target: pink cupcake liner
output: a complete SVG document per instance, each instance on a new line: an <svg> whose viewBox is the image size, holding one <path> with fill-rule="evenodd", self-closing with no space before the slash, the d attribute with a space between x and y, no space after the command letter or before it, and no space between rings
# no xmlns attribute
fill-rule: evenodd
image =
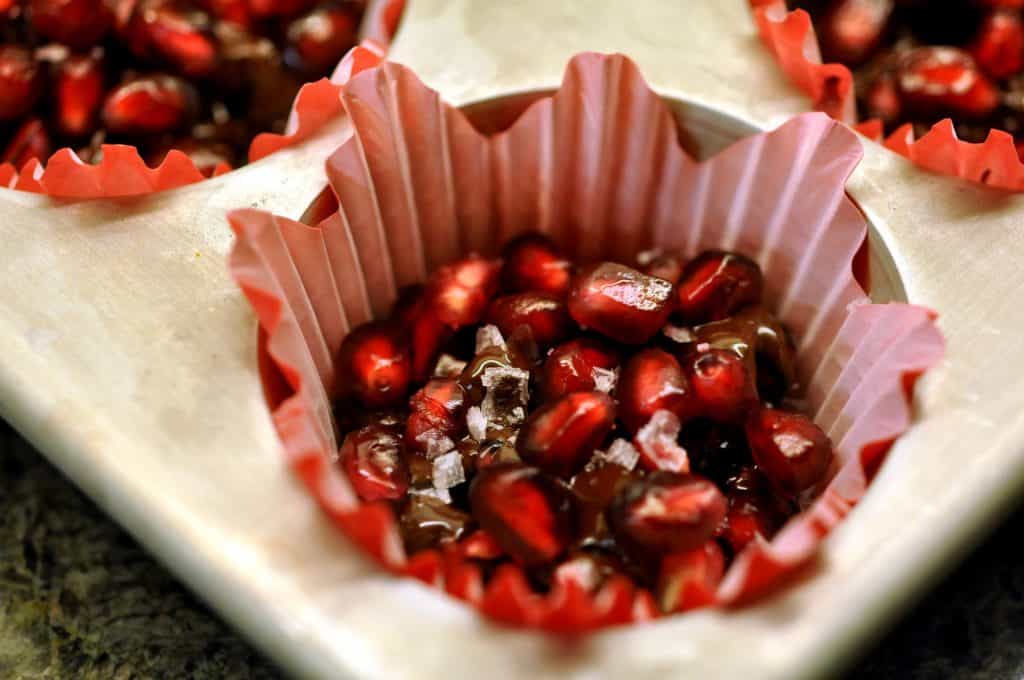
<svg viewBox="0 0 1024 680"><path fill-rule="evenodd" d="M400 20L404 11L405 0L370 0L367 6L362 30L365 39L372 40L385 48L390 45L398 29Z"/></svg>
<svg viewBox="0 0 1024 680"><path fill-rule="evenodd" d="M911 126L906 124L883 139L881 121L864 121L854 126L859 132L928 170L1012 191L1024 191L1024 166L1016 150L1012 135L993 129L983 143L970 143L958 139L949 119L940 122L921 138L916 139ZM814 108L851 125L855 120L855 97L851 71L841 64L822 64L819 46L809 15L803 10L787 11L783 0L751 0L753 14L762 41L775 58L788 78L811 98Z"/></svg>
<svg viewBox="0 0 1024 680"><path fill-rule="evenodd" d="M402 286L422 281L438 265L471 252L496 253L505 241L528 230L545 232L571 256L585 260L606 257L624 260L650 247L679 248L689 256L708 248L735 249L759 261L767 281L766 300L799 340L798 370L815 418L836 444L836 473L816 501L769 542L754 543L738 556L711 604L728 607L769 593L811 562L823 538L861 498L892 441L911 425L909 385L942 357L944 344L930 310L907 304L872 305L852 272L868 230L863 216L844 193L845 181L862 156L860 143L850 130L821 114L800 115L774 131L741 140L710 159L697 163L681 148L675 120L629 59L618 55L581 54L571 60L559 91L534 103L506 131L485 136L404 67L386 62L351 79L342 96L356 134L328 160L328 176L340 209L313 227L250 209L232 213L229 219L238 238L229 267L255 309L264 335L267 361L289 389L272 397L273 417L289 462L327 513L388 569L420 579L466 601L500 622L571 633L656 617L652 594L615 579L593 595L574 582L560 582L546 596L532 593L520 568L505 565L486 583L458 546L406 556L389 507L359 502L335 460L338 444L331 419L330 396L338 385L334 358L345 335L358 324L385 313Z"/></svg>
<svg viewBox="0 0 1024 680"><path fill-rule="evenodd" d="M135 147L127 145L102 145L102 161L96 164L86 164L69 148L60 149L44 164L34 158L18 170L8 163L0 165L0 186L47 195L63 199L86 199L137 196L179 187L201 181L207 178L184 153L172 149L158 167L150 168L141 157ZM331 78L305 84L296 95L285 134L263 133L255 137L250 146L249 161L253 162L281 149L300 143L314 135L330 120L343 113L339 90L353 75L380 62L385 54L383 48L374 41L367 40L351 50L340 63ZM221 163L212 174L217 176L232 169Z"/></svg>

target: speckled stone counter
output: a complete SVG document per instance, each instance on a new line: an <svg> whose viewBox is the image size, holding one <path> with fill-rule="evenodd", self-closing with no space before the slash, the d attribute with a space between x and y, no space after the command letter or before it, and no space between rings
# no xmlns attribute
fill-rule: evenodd
<svg viewBox="0 0 1024 680"><path fill-rule="evenodd" d="M126 680L136 678L278 678L280 673L211 614L14 432L0 420L0 679L9 680L44 678L99 680ZM1024 531L1024 510L1008 521L982 548L870 653L850 677L862 679L916 679L1019 680L1024 677L1024 552L1018 547Z"/></svg>

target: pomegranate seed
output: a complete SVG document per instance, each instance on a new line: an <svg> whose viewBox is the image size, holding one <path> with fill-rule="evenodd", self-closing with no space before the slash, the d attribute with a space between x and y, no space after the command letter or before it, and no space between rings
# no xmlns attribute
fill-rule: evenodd
<svg viewBox="0 0 1024 680"><path fill-rule="evenodd" d="M253 23L248 0L205 0L199 4L209 12L220 20L232 23L242 27L248 28Z"/></svg>
<svg viewBox="0 0 1024 680"><path fill-rule="evenodd" d="M196 105L196 94L191 85L181 79L167 75L155 75L134 79L112 90L107 96L102 109L102 119L109 131L116 134L154 134L167 132L183 127L193 115Z"/></svg>
<svg viewBox="0 0 1024 680"><path fill-rule="evenodd" d="M485 531L478 530L460 541L460 546L463 556L469 559L477 559L486 561L499 559L503 556L503 552L501 548L492 536Z"/></svg>
<svg viewBox="0 0 1024 680"><path fill-rule="evenodd" d="M30 111L41 93L43 85L43 75L31 53L22 47L10 45L0 45L0 121L16 120Z"/></svg>
<svg viewBox="0 0 1024 680"><path fill-rule="evenodd" d="M725 516L727 509L726 499L712 482L696 476L666 472L656 472L622 490L615 498L609 512L609 522L615 535L625 547L664 554L687 551L701 546L710 538Z"/></svg>
<svg viewBox="0 0 1024 680"><path fill-rule="evenodd" d="M545 293L559 297L565 297L568 293L571 283L572 271L571 263L561 257L556 246L547 238L538 234L526 234L515 239L506 246L503 253L504 262L501 277L503 287L510 292L534 292Z"/></svg>
<svg viewBox="0 0 1024 680"><path fill-rule="evenodd" d="M551 473L567 476L584 465L613 427L615 418L615 403L608 395L601 392L577 392L548 403L533 412L522 427L516 441L517 450L522 459Z"/></svg>
<svg viewBox="0 0 1024 680"><path fill-rule="evenodd" d="M340 460L357 494L365 501L372 501L385 499L392 500L402 497L407 491L409 483L409 475L402 458L401 438L387 427L369 426L347 435L340 450Z"/></svg>
<svg viewBox="0 0 1024 680"><path fill-rule="evenodd" d="M677 287L677 307L682 316L692 323L719 320L731 315L746 305L760 302L763 289L763 277L757 263L741 255L719 251L708 251L701 254L687 265Z"/></svg>
<svg viewBox="0 0 1024 680"><path fill-rule="evenodd" d="M592 461L572 479L570 487L576 497L577 519L576 519L578 543L583 546L603 544L608 538L609 534L605 519L605 512L615 496L622 488L636 479L636 475L622 466L606 461Z"/></svg>
<svg viewBox="0 0 1024 680"><path fill-rule="evenodd" d="M833 4L830 10L816 26L821 43L824 58L829 61L838 61L851 66L856 66L865 61L879 45L892 16L894 8L894 0L840 0Z"/></svg>
<svg viewBox="0 0 1024 680"><path fill-rule="evenodd" d="M746 425L747 436L754 460L776 489L791 497L795 497L815 486L827 472L833 458L832 446L828 436L811 420L801 414L785 412L769 408L763 408L751 416Z"/></svg>
<svg viewBox="0 0 1024 680"><path fill-rule="evenodd" d="M691 393L687 379L678 361L671 355L659 349L651 348L641 351L632 357L623 367L616 391L619 404L619 417L630 433L635 434L647 423L656 411L667 410L674 414L684 423L699 412L699 404Z"/></svg>
<svg viewBox="0 0 1024 680"><path fill-rule="evenodd" d="M465 422L464 417L465 395L462 387L456 379L433 379L409 399L410 414L406 423L405 442L410 449L427 454L428 458L447 451L431 451L432 446L447 439L452 447L461 434Z"/></svg>
<svg viewBox="0 0 1024 680"><path fill-rule="evenodd" d="M411 337L411 348L413 372L414 379L418 381L424 380L432 374L442 347L452 336L452 330L428 310L424 309L422 313L413 322L410 333Z"/></svg>
<svg viewBox="0 0 1024 680"><path fill-rule="evenodd" d="M734 555L739 553L753 540L769 540L782 525L788 515L792 514L792 510L774 496L763 474L754 465L746 465L725 482L725 491L728 498L730 507L725 520L718 530L718 536L728 544Z"/></svg>
<svg viewBox="0 0 1024 680"><path fill-rule="evenodd" d="M701 405L701 414L718 423L738 423L743 421L748 411L757 404L757 396L754 383L743 360L730 351L716 349L694 352L686 358L684 366L693 394Z"/></svg>
<svg viewBox="0 0 1024 680"><path fill-rule="evenodd" d="M721 549L715 541L708 541L702 546L686 552L676 553L663 558L657 583L657 600L662 611L666 613L680 612L707 606L714 603L717 588L723 576L725 568L725 559Z"/></svg>
<svg viewBox="0 0 1024 680"><path fill-rule="evenodd" d="M978 36L970 50L977 63L992 77L998 79L1008 78L1024 69L1024 26L1019 11L1011 10L999 10L989 13L984 19Z"/></svg>
<svg viewBox="0 0 1024 680"><path fill-rule="evenodd" d="M578 585L588 592L593 593L598 591L608 580L623 573L625 567L620 560L606 551L579 551L572 554L556 567L552 575L552 580L556 583L566 584L571 583Z"/></svg>
<svg viewBox="0 0 1024 680"><path fill-rule="evenodd" d="M293 20L286 30L288 45L284 52L285 62L292 68L309 73L327 72L343 58L349 46L356 43L359 20L358 15L345 6L327 6L316 8L298 19Z"/></svg>
<svg viewBox="0 0 1024 680"><path fill-rule="evenodd" d="M497 261L472 255L467 258L440 268L433 274L427 288L427 304L438 319L454 328L477 324L482 320L489 304L497 289L501 264Z"/></svg>
<svg viewBox="0 0 1024 680"><path fill-rule="evenodd" d="M75 137L82 137L92 132L95 128L104 93L104 77L102 59L98 53L86 56L71 55L59 65L54 82L54 90L57 128L64 135Z"/></svg>
<svg viewBox="0 0 1024 680"><path fill-rule="evenodd" d="M527 566L550 563L565 551L572 536L571 515L572 497L567 487L560 481L543 473L538 469L517 464L503 464L488 467L478 473L470 488L470 501L474 516L506 552L519 562Z"/></svg>
<svg viewBox="0 0 1024 680"><path fill-rule="evenodd" d="M573 324L568 314L565 303L556 297L542 293L521 293L500 297L493 301L488 311L488 320L497 326L505 337L512 337L521 326L527 328L538 348L545 349L565 339L571 332Z"/></svg>
<svg viewBox="0 0 1024 680"><path fill-rule="evenodd" d="M934 117L945 113L968 118L982 118L992 113L999 106L999 93L994 83L981 73L972 57L962 50L950 47L922 47L908 51L901 60L897 75L897 81L904 103L912 113Z"/></svg>
<svg viewBox="0 0 1024 680"><path fill-rule="evenodd" d="M343 388L349 391L367 407L378 408L398 405L404 402L411 379L411 368L407 349L400 342L393 326L385 322L376 322L361 326L350 333L342 344L339 357L339 370Z"/></svg>
<svg viewBox="0 0 1024 680"><path fill-rule="evenodd" d="M551 401L572 392L591 391L596 389L600 371L609 376L619 364L619 354L608 345L597 340L581 338L564 343L555 348L544 362L538 382L538 390L542 401Z"/></svg>
<svg viewBox="0 0 1024 680"><path fill-rule="evenodd" d="M16 132L0 156L0 163L11 163L15 168L20 169L33 158L44 162L49 156L52 149L51 141L42 122L35 118L29 118Z"/></svg>
<svg viewBox="0 0 1024 680"><path fill-rule="evenodd" d="M638 259L642 264L641 270L647 275L659 278L668 281L674 285L679 281L686 264L686 259L680 252L658 252L650 254L642 254Z"/></svg>
<svg viewBox="0 0 1024 680"><path fill-rule="evenodd" d="M744 360L748 370L756 379L758 393L765 401L776 402L796 389L796 351L788 332L773 316L760 306L750 306L731 317L695 327L694 334L698 345L706 343L709 348L727 350Z"/></svg>
<svg viewBox="0 0 1024 680"><path fill-rule="evenodd" d="M876 118L882 120L886 126L891 126L899 122L902 112L902 103L895 79L890 73L882 73L867 86L862 97L864 111L867 118Z"/></svg>
<svg viewBox="0 0 1024 680"><path fill-rule="evenodd" d="M306 10L316 3L317 0L249 0L250 7L253 14L258 17L263 18L274 16L283 17L287 17L296 15Z"/></svg>
<svg viewBox="0 0 1024 680"><path fill-rule="evenodd" d="M28 14L33 30L47 39L78 49L89 47L99 43L111 27L113 19L104 0L28 0Z"/></svg>
<svg viewBox="0 0 1024 680"><path fill-rule="evenodd" d="M647 275L618 263L604 262L585 269L574 279L569 298L569 310L573 319L583 327L593 329L611 338L627 344L643 344L661 329L671 312L672 286L669 282Z"/></svg>
<svg viewBox="0 0 1024 680"><path fill-rule="evenodd" d="M399 527L407 553L411 555L422 550L436 547L442 543L459 540L467 531L471 525L472 519L469 514L451 506L434 497L422 494L410 494L404 506L399 519Z"/></svg>
<svg viewBox="0 0 1024 680"><path fill-rule="evenodd" d="M716 423L704 418L692 420L683 430L680 437L681 446L688 452L691 468L695 472L721 484L732 478L742 466L751 464L752 460L743 427L738 425L725 425Z"/></svg>
<svg viewBox="0 0 1024 680"><path fill-rule="evenodd" d="M188 5L167 0L155 0L144 4L136 13L129 29L132 35L130 43L137 55L143 57L151 55L165 61L187 76L199 77L211 74L216 66L219 58L217 42L212 32L210 17L204 12L199 11Z"/></svg>

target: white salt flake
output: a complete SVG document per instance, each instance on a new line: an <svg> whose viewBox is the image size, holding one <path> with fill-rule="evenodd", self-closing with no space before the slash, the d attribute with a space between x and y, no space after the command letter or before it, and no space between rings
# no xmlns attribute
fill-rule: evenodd
<svg viewBox="0 0 1024 680"><path fill-rule="evenodd" d="M449 489L465 481L466 479L461 456L456 450L434 459L433 464L432 478L435 489Z"/></svg>
<svg viewBox="0 0 1024 680"><path fill-rule="evenodd" d="M441 355L438 359L433 372L433 377L444 378L458 378L461 374L466 366L466 362L458 359L446 353Z"/></svg>
<svg viewBox="0 0 1024 680"><path fill-rule="evenodd" d="M478 354L492 347L504 348L506 345L505 341L499 329L494 325L486 325L479 328L476 333L476 342L475 353Z"/></svg>
<svg viewBox="0 0 1024 680"><path fill-rule="evenodd" d="M594 382L595 390L610 394L614 389L617 384L619 374L618 368L612 369L606 369L595 365L592 369L592 378Z"/></svg>
<svg viewBox="0 0 1024 680"><path fill-rule="evenodd" d="M468 409L466 416L467 427L470 435L477 441L483 441L487 435L488 421L479 406L473 406Z"/></svg>
<svg viewBox="0 0 1024 680"><path fill-rule="evenodd" d="M426 446L425 456L428 460L432 460L455 449L455 443L448 437L440 434L436 431L432 430L427 430L419 435L415 440Z"/></svg>
<svg viewBox="0 0 1024 680"><path fill-rule="evenodd" d="M414 495L427 496L435 498L446 504L450 504L452 500L450 493L447 489L425 488L409 488L409 494Z"/></svg>
<svg viewBox="0 0 1024 680"><path fill-rule="evenodd" d="M638 264L645 267L662 255L664 251L660 249L651 249L638 253L636 256L636 260Z"/></svg>
<svg viewBox="0 0 1024 680"><path fill-rule="evenodd" d="M620 466L628 470L633 470L638 462L640 454L634 445L626 439L618 438L613 441L606 452L599 452L602 459L606 461Z"/></svg>
<svg viewBox="0 0 1024 680"><path fill-rule="evenodd" d="M635 437L635 443L642 455L659 470L665 470L675 472L689 472L689 462L686 450L678 444L677 440L681 427L678 417L670 411L664 410L657 410L651 418L637 433Z"/></svg>
<svg viewBox="0 0 1024 680"><path fill-rule="evenodd" d="M661 332L671 340L677 343L684 344L695 341L696 337L690 328L683 326L666 325Z"/></svg>
<svg viewBox="0 0 1024 680"><path fill-rule="evenodd" d="M509 366L495 366L485 370L481 378L482 383L486 390L481 409L490 426L498 427L521 423L525 418L525 408L529 398L529 371Z"/></svg>

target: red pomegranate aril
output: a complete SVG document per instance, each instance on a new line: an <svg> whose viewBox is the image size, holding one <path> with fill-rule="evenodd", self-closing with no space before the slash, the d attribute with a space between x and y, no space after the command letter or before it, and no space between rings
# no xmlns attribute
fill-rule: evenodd
<svg viewBox="0 0 1024 680"><path fill-rule="evenodd" d="M179 129L189 122L195 109L196 94L192 86L183 80L169 75L157 75L137 78L117 87L108 94L102 109L102 120L111 133L127 135L164 133Z"/></svg>
<svg viewBox="0 0 1024 680"><path fill-rule="evenodd" d="M526 327L539 349L545 349L565 339L572 331L573 323L562 300L545 293L520 293L497 298L491 304L487 314L488 321L497 326L505 337L512 337L520 327Z"/></svg>
<svg viewBox="0 0 1024 680"><path fill-rule="evenodd" d="M0 45L0 121L16 120L31 111L42 90L43 82L43 74L30 51L19 46L9 45Z"/></svg>
<svg viewBox="0 0 1024 680"><path fill-rule="evenodd" d="M602 372L610 379L619 363L619 353L607 344L597 340L586 338L579 338L559 345L549 355L543 365L538 381L538 390L542 401L551 401L572 392L591 391L597 388L598 378Z"/></svg>
<svg viewBox="0 0 1024 680"><path fill-rule="evenodd" d="M504 263L501 277L503 288L510 292L536 292L545 293L558 297L564 297L568 294L572 277L572 265L561 257L556 246L547 238L538 234L526 234L515 239L506 246L503 252Z"/></svg>
<svg viewBox="0 0 1024 680"><path fill-rule="evenodd" d="M909 51L902 57L897 74L897 82L904 103L911 114L935 117L946 113L967 118L983 118L994 112L1000 102L999 92L994 83L983 74L974 60L967 52L953 47L921 47Z"/></svg>
<svg viewBox="0 0 1024 680"><path fill-rule="evenodd" d="M616 497L609 511L609 520L612 530L624 547L660 554L688 551L700 547L711 538L727 513L727 501L715 485L708 480L693 475L664 472L657 472L623 489Z"/></svg>
<svg viewBox="0 0 1024 680"><path fill-rule="evenodd" d="M523 565L532 566L550 563L564 553L572 537L573 529L571 522L572 496L567 487L561 482L535 468L517 464L502 464L488 467L478 473L470 488L470 502L473 514L482 526L510 556Z"/></svg>
<svg viewBox="0 0 1024 680"><path fill-rule="evenodd" d="M604 543L608 538L608 530L605 518L605 512L618 492L637 478L636 474L617 464L606 461L593 461L572 478L570 487L578 501L575 505L577 513L576 522L578 544L584 546Z"/></svg>
<svg viewBox="0 0 1024 680"><path fill-rule="evenodd" d="M719 251L706 251L688 263L677 286L677 310L688 322L697 323L719 320L731 315L746 305L760 302L763 292L763 278L759 266L751 260L739 254Z"/></svg>
<svg viewBox="0 0 1024 680"><path fill-rule="evenodd" d="M757 397L755 385L743 360L730 351L718 349L708 349L702 352L698 347L698 351L687 356L683 362L693 395L700 404L702 415L716 422L723 423L740 423L757 403Z"/></svg>
<svg viewBox="0 0 1024 680"><path fill-rule="evenodd" d="M979 34L970 50L977 63L992 77L998 79L1008 78L1024 69L1024 25L1019 10L997 10L988 14L983 21Z"/></svg>
<svg viewBox="0 0 1024 680"><path fill-rule="evenodd" d="M422 550L436 547L444 543L458 540L472 527L472 519L468 513L451 506L434 497L421 494L410 494L404 506L399 519L399 527L406 550L411 555Z"/></svg>
<svg viewBox="0 0 1024 680"><path fill-rule="evenodd" d="M46 160L50 155L52 148L51 141L42 122L38 119L33 118L27 120L14 135L0 156L0 163L11 163L16 169L20 169L32 159Z"/></svg>
<svg viewBox="0 0 1024 680"><path fill-rule="evenodd" d="M199 4L214 16L221 20L235 24L241 27L248 28L252 22L252 15L249 6L248 0L203 0Z"/></svg>
<svg viewBox="0 0 1024 680"><path fill-rule="evenodd" d="M636 434L658 410L666 410L675 414L682 424L700 412L700 406L691 392L687 378L676 358L661 349L649 348L636 353L623 367L617 385L615 394L619 402L619 418L631 434Z"/></svg>
<svg viewBox="0 0 1024 680"><path fill-rule="evenodd" d="M893 14L894 4L893 0L840 0L835 2L817 26L824 58L829 61L840 61L849 65L858 65L866 60L880 44L884 33Z"/></svg>
<svg viewBox="0 0 1024 680"><path fill-rule="evenodd" d="M301 71L317 73L330 70L341 60L350 45L357 41L358 17L350 8L344 5L330 5L316 8L308 13L292 21L286 31L288 46L284 52L284 59L289 66Z"/></svg>
<svg viewBox="0 0 1024 680"><path fill-rule="evenodd" d="M111 26L113 18L104 0L29 0L27 9L32 28L41 36L68 46L79 49L96 45L105 35Z"/></svg>
<svg viewBox="0 0 1024 680"><path fill-rule="evenodd" d="M409 484L409 474L403 461L402 442L400 436L390 429L372 425L350 433L346 436L340 451L340 461L357 494L365 501L400 499L407 491Z"/></svg>
<svg viewBox="0 0 1024 680"><path fill-rule="evenodd" d="M431 450L446 438L453 446L460 436L464 427L465 394L461 385L454 379L433 379L411 397L409 401L410 413L406 423L405 438L406 446L413 450L426 454L428 458L447 451L437 451Z"/></svg>
<svg viewBox="0 0 1024 680"><path fill-rule="evenodd" d="M638 258L642 263L641 270L644 274L666 280L674 285L679 281L686 264L686 259L681 253L674 251L642 254Z"/></svg>
<svg viewBox="0 0 1024 680"><path fill-rule="evenodd" d="M738 554L750 543L756 540L770 540L793 510L784 506L784 502L773 494L767 480L759 469L752 465L745 465L737 473L725 481L724 487L730 506L725 520L718 530L718 537L727 543L734 555Z"/></svg>
<svg viewBox="0 0 1024 680"><path fill-rule="evenodd" d="M864 112L868 118L878 118L887 126L895 125L900 119L902 114L902 103L895 79L891 73L883 73L878 76L866 89L862 96Z"/></svg>
<svg viewBox="0 0 1024 680"><path fill-rule="evenodd" d="M462 540L459 545L462 555L470 559L486 560L485 561L500 559L503 555L501 547L490 534L483 530L477 530Z"/></svg>
<svg viewBox="0 0 1024 680"><path fill-rule="evenodd" d="M625 344L643 344L662 328L672 310L673 289L670 283L615 262L603 262L581 271L573 281L569 299L569 313L577 323Z"/></svg>
<svg viewBox="0 0 1024 680"><path fill-rule="evenodd" d="M255 16L262 18L273 17L287 17L294 16L306 10L316 4L316 0L249 0L249 4L252 12Z"/></svg>
<svg viewBox="0 0 1024 680"><path fill-rule="evenodd" d="M105 91L103 65L102 57L97 54L92 55L71 55L58 66L54 82L55 112L56 126L62 134L72 137L82 137L94 131Z"/></svg>
<svg viewBox="0 0 1024 680"><path fill-rule="evenodd" d="M467 258L439 268L430 279L426 294L427 305L433 314L441 321L453 328L458 328L479 323L483 319L489 304L497 289L501 265L499 261L472 255Z"/></svg>
<svg viewBox="0 0 1024 680"><path fill-rule="evenodd" d="M405 400L411 380L411 367L407 349L398 336L395 327L385 322L374 322L355 329L343 341L339 356L339 370L342 389L353 394L361 403L370 408L382 408L402 404Z"/></svg>
<svg viewBox="0 0 1024 680"><path fill-rule="evenodd" d="M516 441L517 452L528 463L554 474L568 476L583 466L601 444L614 425L616 411L614 402L607 394L595 391L571 393L544 405L534 411L522 426Z"/></svg>
<svg viewBox="0 0 1024 680"><path fill-rule="evenodd" d="M657 600L662 611L666 613L682 612L714 604L717 589L725 571L725 559L721 548L713 541L708 541L702 546L689 551L671 554L662 559L657 588Z"/></svg>
<svg viewBox="0 0 1024 680"><path fill-rule="evenodd" d="M443 345L452 337L452 329L442 322L428 309L424 308L412 323L409 332L411 340L411 353L413 377L417 382L428 378L433 372Z"/></svg>
<svg viewBox="0 0 1024 680"><path fill-rule="evenodd" d="M210 18L207 14L186 4L164 0L156 0L144 5L137 13L129 30L133 33L133 46L140 56L152 55L172 65L184 75L195 77L207 76L212 73L218 62L218 45L212 31Z"/></svg>
<svg viewBox="0 0 1024 680"><path fill-rule="evenodd" d="M752 414L746 425L747 436L754 461L777 490L790 497L796 497L813 488L826 474L833 459L832 445L827 435L812 421L804 415L767 408L763 408Z"/></svg>

